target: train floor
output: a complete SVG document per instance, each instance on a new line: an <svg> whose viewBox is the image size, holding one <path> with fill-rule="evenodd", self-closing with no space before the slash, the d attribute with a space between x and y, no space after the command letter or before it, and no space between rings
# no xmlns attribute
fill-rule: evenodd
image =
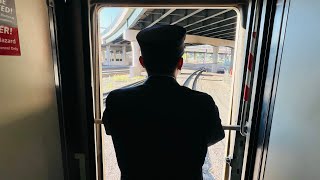
<svg viewBox="0 0 320 180"><path fill-rule="evenodd" d="M219 109L220 115L221 120L223 125L228 125L228 117L230 110L229 106L230 102L231 86L231 76L225 74L221 74L205 72L199 77L196 90L207 93L211 95ZM225 144L226 140L222 140L213 146L209 147L206 162L203 168L204 170L204 176L205 180L221 180L223 176L223 167L225 163ZM106 136L103 128L103 133L102 137L103 142L102 146L103 150L103 163L104 179L111 180L120 180L120 170L118 169L117 162L111 138L110 136ZM180 75L178 76L177 81L182 85L183 83L194 70L189 70L183 69Z"/></svg>

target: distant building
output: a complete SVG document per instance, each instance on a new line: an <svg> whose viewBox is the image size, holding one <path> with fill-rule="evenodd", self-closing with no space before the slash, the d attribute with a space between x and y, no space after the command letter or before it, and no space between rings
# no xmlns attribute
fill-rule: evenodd
<svg viewBox="0 0 320 180"><path fill-rule="evenodd" d="M131 47L124 44L125 45L110 45L102 47L101 51L102 55L102 59L101 60L103 65L116 66L116 65L121 66L127 66L131 65L132 61L132 54Z"/></svg>

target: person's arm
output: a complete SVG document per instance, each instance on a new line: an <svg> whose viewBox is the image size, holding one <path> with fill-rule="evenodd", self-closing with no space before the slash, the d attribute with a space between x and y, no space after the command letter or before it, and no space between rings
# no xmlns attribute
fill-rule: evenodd
<svg viewBox="0 0 320 180"><path fill-rule="evenodd" d="M102 120L104 125L105 129L107 135L111 135L111 123L112 119L111 110L111 99L112 97L110 92L106 99L106 103L105 107L106 105L105 111L104 111Z"/></svg>
<svg viewBox="0 0 320 180"><path fill-rule="evenodd" d="M210 146L218 142L224 138L225 136L225 134L223 128L221 124L221 119L220 119L218 107L216 105L211 96L208 95L208 99L207 101L208 103L206 104L208 108L207 125L207 145Z"/></svg>

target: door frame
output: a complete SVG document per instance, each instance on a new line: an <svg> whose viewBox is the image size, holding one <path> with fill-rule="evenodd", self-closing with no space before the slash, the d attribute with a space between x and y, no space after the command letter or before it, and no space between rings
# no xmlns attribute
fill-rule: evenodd
<svg viewBox="0 0 320 180"><path fill-rule="evenodd" d="M126 0L122 1L114 0L109 1L101 0L93 0L91 6L91 10L90 14L91 24L92 33L97 33L97 24L94 20L98 20L98 12L101 7L163 7L193 7L204 7L213 6L213 3L209 0L199 1L195 4L193 0L182 1L178 0L174 2L166 2L168 3L162 1L156 2L145 1L145 0L137 2L137 1L133 2ZM221 0L214 2L214 6L225 8L231 7L236 9L239 15L241 11L242 18L241 25L247 29L247 12L244 12L248 9L246 0L238 1L234 0L230 0L226 2L225 0ZM93 61L99 60L99 47L95 46L92 51L94 54L91 55L95 58L92 58L93 71L93 75L96 77L93 79L94 83L93 83L96 90L92 90L96 93L94 100L97 101L97 99L101 97L101 91L97 90L100 80L94 80L101 77L99 63ZM97 161L97 174L99 180L104 178L101 174L103 171L101 146L102 142L101 132L101 124L97 124L96 139L96 147L97 155L96 153ZM98 37L91 33L91 43L94 44L100 41L97 40ZM244 43L249 41L247 38L251 36L246 36L242 42L243 46L248 46ZM101 109L102 103L100 102L95 102L95 107ZM96 114L96 118L100 115ZM243 95L243 92L239 93ZM98 113L98 111L95 112ZM99 118L96 119L99 120ZM225 167L228 168L228 166Z"/></svg>
<svg viewBox="0 0 320 180"><path fill-rule="evenodd" d="M93 103L91 84L91 50L89 18L89 4L88 0L47 0L51 43L53 54L54 68L59 115L60 135L62 147L62 152L64 175L64 180L71 180L76 179L83 180L96 179L94 140L94 128Z"/></svg>

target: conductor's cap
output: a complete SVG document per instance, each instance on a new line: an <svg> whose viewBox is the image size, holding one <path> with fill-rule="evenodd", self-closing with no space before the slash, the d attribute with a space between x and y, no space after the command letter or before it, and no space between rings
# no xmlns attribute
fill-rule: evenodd
<svg viewBox="0 0 320 180"><path fill-rule="evenodd" d="M147 28L142 30L137 34L136 38L140 46L141 51L143 58L152 58L156 57L165 58L171 57L178 58L182 56L184 52L184 42L186 35L186 29L182 27L174 25L158 25Z"/></svg>

